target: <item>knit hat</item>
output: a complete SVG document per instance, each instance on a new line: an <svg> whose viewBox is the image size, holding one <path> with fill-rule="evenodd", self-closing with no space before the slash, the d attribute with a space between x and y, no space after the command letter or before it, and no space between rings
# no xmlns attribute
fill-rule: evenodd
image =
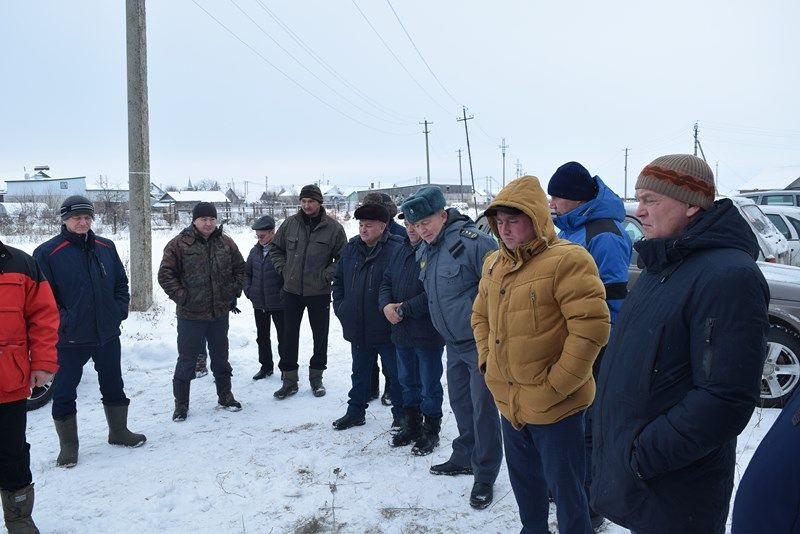
<svg viewBox="0 0 800 534"><path fill-rule="evenodd" d="M61 220L65 221L71 217L77 215L87 214L94 218L94 210L92 202L86 197L79 195L73 195L66 198L61 204L60 209Z"/></svg>
<svg viewBox="0 0 800 534"><path fill-rule="evenodd" d="M550 196L577 201L586 201L594 199L597 196L598 188L596 181L585 167L579 163L573 161L560 166L549 181L547 191Z"/></svg>
<svg viewBox="0 0 800 534"><path fill-rule="evenodd" d="M381 204L376 204L365 204L355 210L354 217L359 220L374 220L388 223L390 219L389 211Z"/></svg>
<svg viewBox="0 0 800 534"><path fill-rule="evenodd" d="M271 230L275 228L275 222L274 218L268 215L265 215L255 221L251 227L254 230Z"/></svg>
<svg viewBox="0 0 800 534"><path fill-rule="evenodd" d="M394 218L398 212L398 208L390 196L384 193L371 192L364 196L363 204L382 204L389 211L390 218Z"/></svg>
<svg viewBox="0 0 800 534"><path fill-rule="evenodd" d="M662 156L654 160L642 170L636 182L635 189L647 189L706 210L712 206L715 198L715 184L712 170L705 161L695 156L686 154L675 154Z"/></svg>
<svg viewBox="0 0 800 534"><path fill-rule="evenodd" d="M426 186L421 188L405 201L401 207L405 219L411 223L415 223L422 219L430 216L444 209L446 204L444 196L440 188L433 186Z"/></svg>
<svg viewBox="0 0 800 534"><path fill-rule="evenodd" d="M308 185L305 185L301 190L299 197L300 199L305 198L311 199L316 201L322 204L324 200L320 189L317 185L312 184Z"/></svg>
<svg viewBox="0 0 800 534"><path fill-rule="evenodd" d="M216 207L211 203L202 201L195 205L192 211L192 221L202 217L210 217L217 218L217 212Z"/></svg>

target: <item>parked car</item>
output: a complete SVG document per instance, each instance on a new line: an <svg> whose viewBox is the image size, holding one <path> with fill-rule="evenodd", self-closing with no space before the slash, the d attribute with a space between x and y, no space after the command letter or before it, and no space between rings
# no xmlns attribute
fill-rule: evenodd
<svg viewBox="0 0 800 534"><path fill-rule="evenodd" d="M735 204L753 231L759 243L761 253L758 259L762 261L790 265L791 261L791 253L787 240L778 230L766 216L762 210L751 199L742 197L730 197L731 201Z"/></svg>
<svg viewBox="0 0 800 534"><path fill-rule="evenodd" d="M752 199L756 204L761 205L799 206L800 206L800 190L768 190L766 191L758 191L746 193L741 193L739 196Z"/></svg>
<svg viewBox="0 0 800 534"><path fill-rule="evenodd" d="M51 400L53 395L52 384L52 380L42 386L34 387L30 396L27 401L27 411L35 410L47 404Z"/></svg>
<svg viewBox="0 0 800 534"><path fill-rule="evenodd" d="M763 205L759 207L787 240L790 249L791 261L791 265L800 266L800 207L794 206Z"/></svg>
<svg viewBox="0 0 800 534"><path fill-rule="evenodd" d="M763 407L779 407L784 405L800 383L800 267L761 261L756 262L768 283L771 297L768 310L770 326L768 334L765 365L762 373L761 402ZM637 203L626 203L626 217L623 227L633 243L645 238L641 223L635 215ZM638 265L638 255L634 249L629 267L629 288L633 286L642 270ZM476 222L478 228L487 233L491 233L486 216L482 214Z"/></svg>

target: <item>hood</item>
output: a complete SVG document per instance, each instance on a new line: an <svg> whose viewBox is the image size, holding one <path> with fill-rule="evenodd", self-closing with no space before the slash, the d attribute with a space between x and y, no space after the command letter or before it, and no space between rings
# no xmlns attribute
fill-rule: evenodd
<svg viewBox="0 0 800 534"><path fill-rule="evenodd" d="M569 212L555 218L555 225L562 230L572 231L585 225L592 220L603 219L611 219L621 223L624 222L626 213L622 199L608 187L604 183L599 177L595 176L595 180L598 187L598 192L595 198L581 205Z"/></svg>
<svg viewBox="0 0 800 534"><path fill-rule="evenodd" d="M654 272L673 262L681 260L696 251L723 248L732 248L742 250L754 259L758 258L759 246L755 236L749 226L730 199L722 199L715 202L712 207L695 220L680 237L669 239L656 239L640 241L634 245L646 267Z"/></svg>
<svg viewBox="0 0 800 534"><path fill-rule="evenodd" d="M549 205L545 194L538 179L533 176L524 176L511 182L499 192L487 209L495 208L501 206L513 207L522 211L532 220L537 233L533 249L536 253L556 241L555 227L551 218ZM497 239L502 250L511 257L515 257L515 251L509 251L500 238L497 228L496 216L487 216L490 228Z"/></svg>

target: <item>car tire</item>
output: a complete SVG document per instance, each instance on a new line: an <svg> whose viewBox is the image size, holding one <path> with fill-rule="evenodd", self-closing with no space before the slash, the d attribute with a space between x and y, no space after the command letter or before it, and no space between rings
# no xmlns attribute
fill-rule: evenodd
<svg viewBox="0 0 800 534"><path fill-rule="evenodd" d="M34 387L30 396L27 401L27 411L30 411L38 409L49 403L53 395L52 380L41 386Z"/></svg>
<svg viewBox="0 0 800 534"><path fill-rule="evenodd" d="M800 381L800 335L780 325L772 324L769 329L767 340L767 355L762 376L761 389L761 406L769 408L776 407L783 407L797 388Z"/></svg>

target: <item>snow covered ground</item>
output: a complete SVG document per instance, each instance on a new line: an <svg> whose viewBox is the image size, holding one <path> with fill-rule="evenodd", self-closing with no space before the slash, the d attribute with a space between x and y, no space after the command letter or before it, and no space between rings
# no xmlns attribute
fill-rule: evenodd
<svg viewBox="0 0 800 534"><path fill-rule="evenodd" d="M445 401L441 447L428 457L412 457L409 448L389 448L390 409L373 400L367 413L367 425L340 432L332 430L331 422L345 413L350 380L350 353L335 315L331 319L328 369L324 375L328 396L315 399L308 388L307 366L313 338L305 320L301 333L301 392L282 402L271 395L280 386L278 375L256 382L250 378L258 369L253 310L246 299L239 302L242 314L230 316L230 359L234 370L233 392L244 408L237 414L218 409L211 375L193 381L189 418L181 424L170 421L173 408L171 381L176 358L175 308L154 281L155 304L149 312L134 313L122 324L123 375L130 400L130 429L147 434L146 445L134 450L109 445L96 374L88 364L78 391L79 465L69 470L54 466L59 447L48 406L29 413L28 434L36 493L35 520L43 533L255 532L397 532L514 532L520 529L516 505L504 465L495 486L495 501L487 510L475 511L468 504L472 477L434 477L427 472L431 464L448 459L451 441L457 434L455 420ZM738 442L736 479L737 483L757 446L777 416L778 409L757 410ZM255 241L251 229L226 226L245 256ZM154 278L164 245L177 232L158 230L153 234ZM127 267L128 234L112 236L101 228L98 232L114 239ZM2 241L31 252L39 242L8 236ZM624 533L628 530L606 523L605 533ZM355 220L344 223L349 237L357 232ZM554 510L551 506L550 530L557 532Z"/></svg>

